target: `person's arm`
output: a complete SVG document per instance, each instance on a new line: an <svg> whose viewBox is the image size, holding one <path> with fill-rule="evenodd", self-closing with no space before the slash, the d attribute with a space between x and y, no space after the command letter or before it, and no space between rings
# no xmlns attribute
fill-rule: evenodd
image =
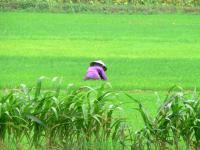
<svg viewBox="0 0 200 150"><path fill-rule="evenodd" d="M101 70L100 68L98 72L102 80L107 80L107 78L104 70L103 69L102 67Z"/></svg>

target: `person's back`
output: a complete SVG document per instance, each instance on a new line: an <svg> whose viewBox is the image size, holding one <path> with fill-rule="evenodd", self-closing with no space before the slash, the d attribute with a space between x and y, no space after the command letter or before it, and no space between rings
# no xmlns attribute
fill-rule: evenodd
<svg viewBox="0 0 200 150"><path fill-rule="evenodd" d="M107 78L105 74L105 70L107 69L105 65L102 61L95 61L91 63L89 68L88 69L85 77L84 80L90 80L88 79L97 80L102 80L100 79L104 80L107 80Z"/></svg>

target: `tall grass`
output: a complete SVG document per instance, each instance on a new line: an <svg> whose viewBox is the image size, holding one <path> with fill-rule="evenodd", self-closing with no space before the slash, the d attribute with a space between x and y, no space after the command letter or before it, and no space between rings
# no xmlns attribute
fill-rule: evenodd
<svg viewBox="0 0 200 150"><path fill-rule="evenodd" d="M120 140L121 130L123 119L112 116L115 110L119 109L118 105L113 104L110 100L115 98L115 93L108 90L108 85L105 84L98 88L85 87L78 88L70 84L65 91L61 92L59 84L62 82L59 78L56 78L52 81L56 82L54 90L42 90L42 82L44 79L43 77L39 79L35 88L29 88L24 85L21 85L20 89L12 90L5 94L0 100L0 143L1 149L9 146L3 143L14 141L16 147L23 147L23 141L27 141L28 148L34 148L39 149L43 148L52 149L97 149L101 148L112 149L116 149L115 147ZM119 148L120 144L118 144Z"/></svg>
<svg viewBox="0 0 200 150"><path fill-rule="evenodd" d="M160 150L171 149L180 150L184 148L188 150L192 149L199 150L200 146L200 101L199 94L196 89L192 92L185 91L179 87L172 87L169 91L164 101L160 106L155 116L149 116L144 107L139 100L135 99L128 94L124 94L130 99L139 106L134 109L140 113L145 126L135 133L126 122L127 121L118 114L122 111L120 107L121 103L118 103L118 98L119 92L112 91L109 84L107 83L95 88L87 86L77 87L71 84L64 90L60 88L62 81L59 77L52 80L53 89L47 90L42 87L45 77L40 77L35 88L29 88L23 84L19 88L11 90L5 91L3 95L0 99L0 149L20 149L24 148L29 149L81 149L85 150L92 149L92 150L99 149L105 150L130 149L134 150L149 149L162 149ZM131 112L134 116L135 111Z"/></svg>
<svg viewBox="0 0 200 150"><path fill-rule="evenodd" d="M162 150L170 148L171 149L179 150L183 149L183 144L187 150L194 149L199 150L200 146L200 101L199 94L195 89L193 93L189 94L185 92L179 87L172 87L169 91L163 103L158 110L156 117L150 117L143 107L139 101L129 96L133 100L140 106L136 109L140 112L144 122L145 126L139 131L134 135L134 141L131 149L142 149L145 147L148 149L160 149Z"/></svg>

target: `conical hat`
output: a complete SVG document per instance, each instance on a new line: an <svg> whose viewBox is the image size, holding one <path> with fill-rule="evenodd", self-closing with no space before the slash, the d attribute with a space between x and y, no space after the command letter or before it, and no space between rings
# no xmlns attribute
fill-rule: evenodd
<svg viewBox="0 0 200 150"><path fill-rule="evenodd" d="M103 66L106 71L107 69L107 68L105 64L102 60L95 60L97 61L93 61L89 64L92 65L94 63L95 63L99 64Z"/></svg>

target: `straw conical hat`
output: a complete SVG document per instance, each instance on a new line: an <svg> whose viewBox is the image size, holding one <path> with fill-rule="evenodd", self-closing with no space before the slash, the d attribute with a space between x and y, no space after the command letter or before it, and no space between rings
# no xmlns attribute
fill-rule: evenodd
<svg viewBox="0 0 200 150"><path fill-rule="evenodd" d="M106 72L107 68L105 64L102 60L95 60L97 61L92 61L90 64L90 66L94 64L95 63L102 65L104 68Z"/></svg>

